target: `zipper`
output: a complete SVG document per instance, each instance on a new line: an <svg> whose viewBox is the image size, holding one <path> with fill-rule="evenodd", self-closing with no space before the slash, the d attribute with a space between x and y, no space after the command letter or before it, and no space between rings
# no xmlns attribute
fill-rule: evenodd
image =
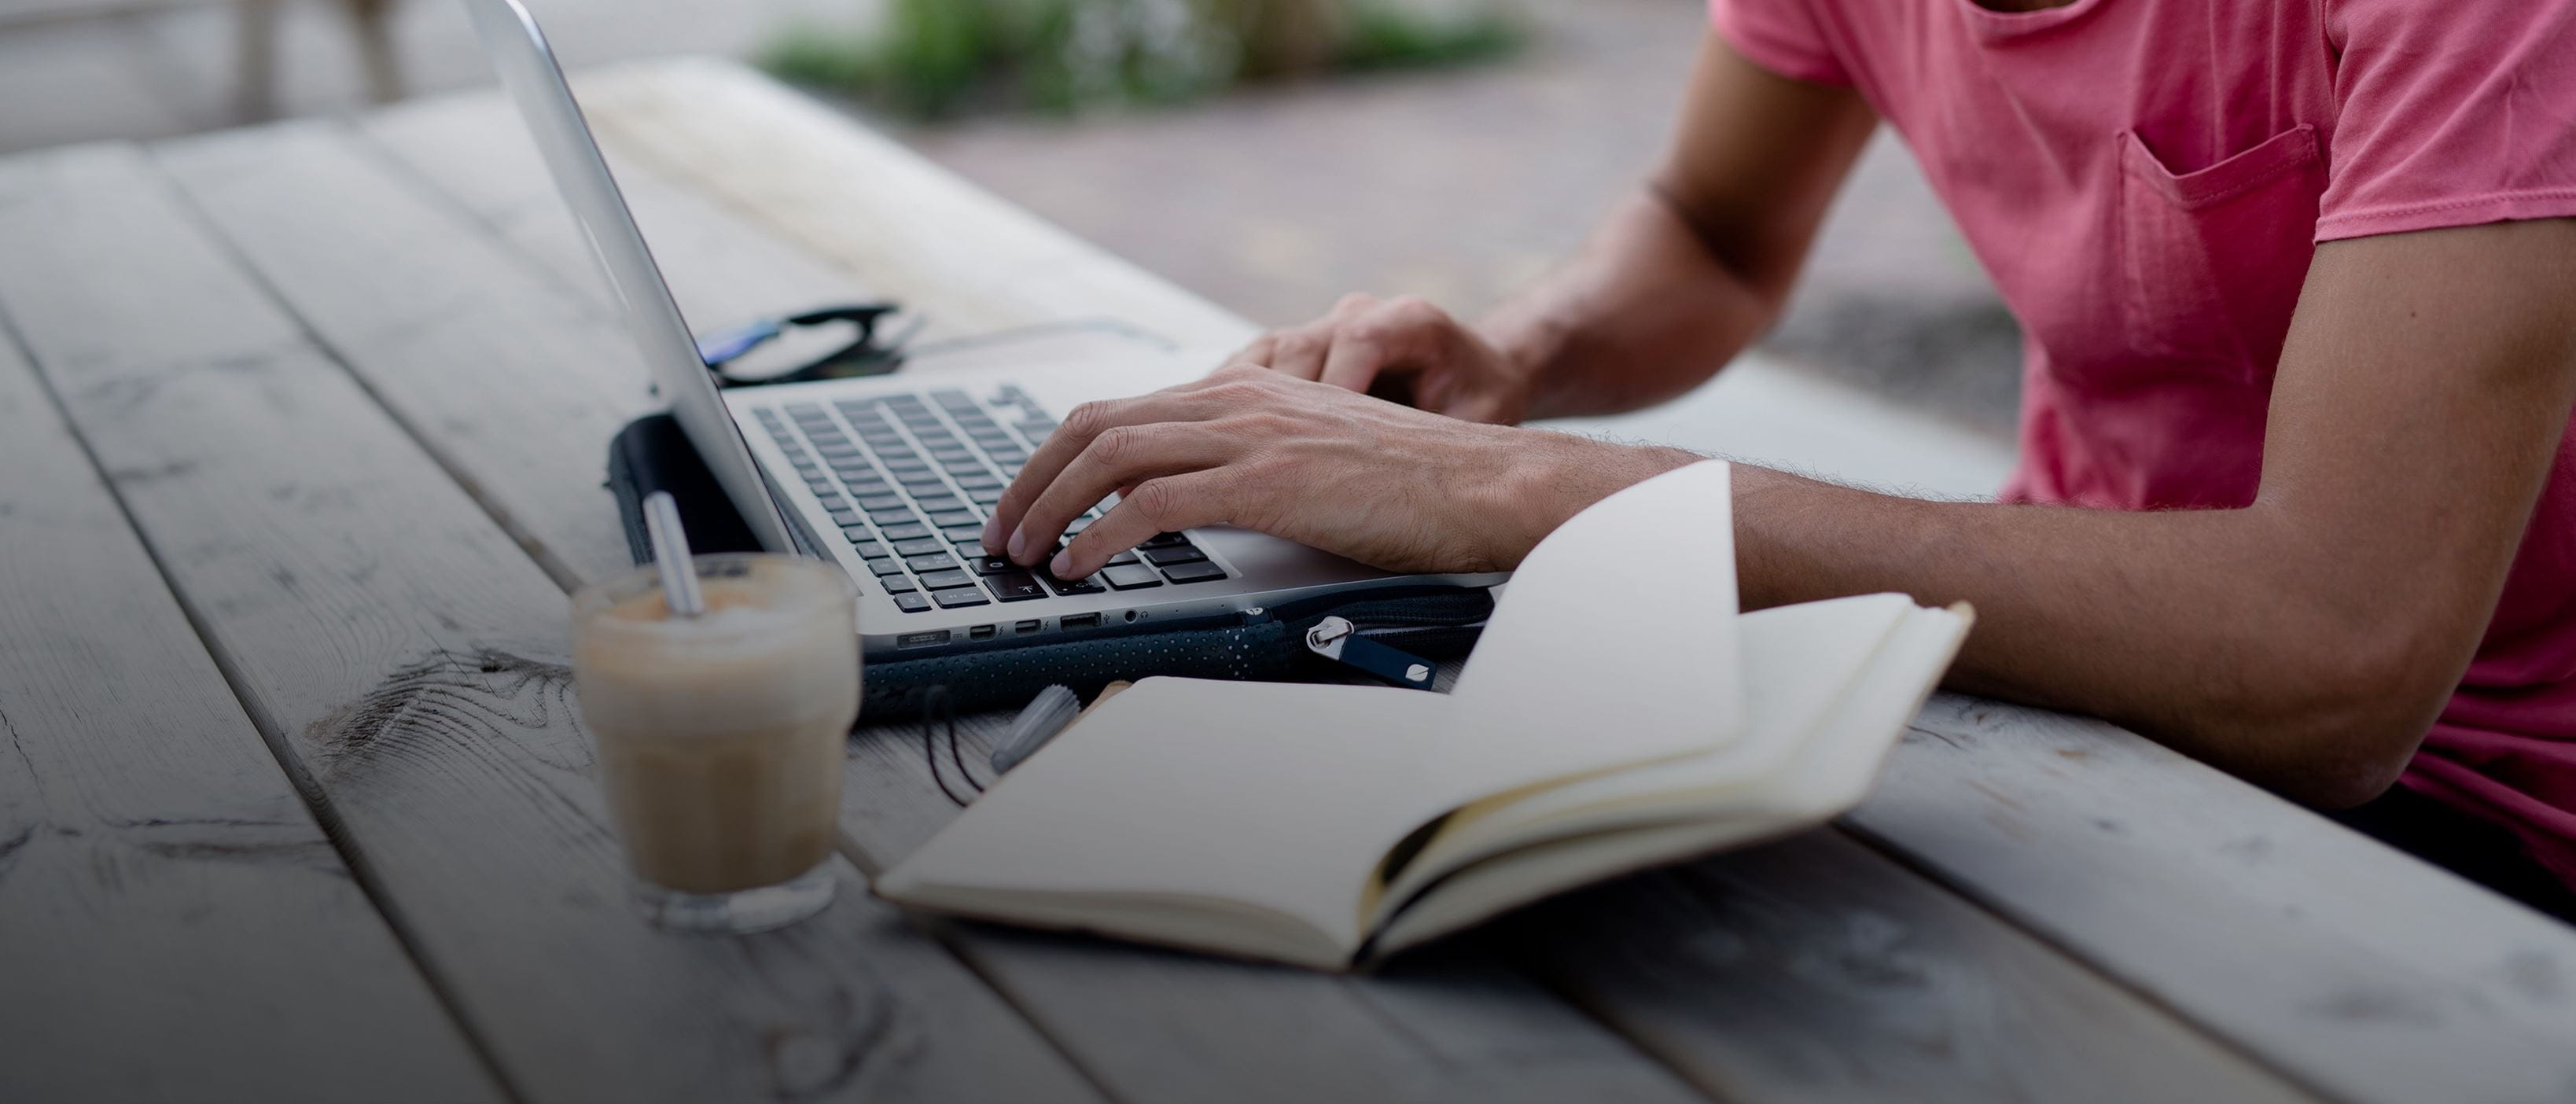
<svg viewBox="0 0 2576 1104"><path fill-rule="evenodd" d="M1373 638L1347 618L1328 615L1305 633L1305 646L1316 655L1354 668L1394 684L1427 691L1432 689L1436 668L1428 661Z"/></svg>

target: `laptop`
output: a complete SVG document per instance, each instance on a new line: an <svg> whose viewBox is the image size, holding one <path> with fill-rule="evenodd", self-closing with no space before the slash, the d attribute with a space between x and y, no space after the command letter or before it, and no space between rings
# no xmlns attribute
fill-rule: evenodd
<svg viewBox="0 0 2576 1104"><path fill-rule="evenodd" d="M874 660L918 651L1016 647L1191 622L1348 592L1438 585L1492 586L1504 575L1394 575L1279 538L1223 527L1162 534L1087 579L1060 579L983 555L979 535L995 500L1064 412L1085 401L1138 394L1186 381L1208 366L1162 356L1116 363L1056 364L718 390L538 25L518 0L462 0L620 304L622 313L679 425L765 549L836 561L857 582L862 653ZM1105 504L1070 523L1068 537L1099 517Z"/></svg>

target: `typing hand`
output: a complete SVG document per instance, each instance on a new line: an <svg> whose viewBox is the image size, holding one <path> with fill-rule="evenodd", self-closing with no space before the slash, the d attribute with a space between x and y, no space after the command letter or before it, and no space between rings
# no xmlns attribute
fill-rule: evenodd
<svg viewBox="0 0 2576 1104"><path fill-rule="evenodd" d="M1080 534L1051 563L1057 577L1079 579L1101 569L1111 557L1160 533L1221 524L1267 532L1392 571L1469 573L1511 569L1546 534L1586 506L1625 486L1700 458L1680 451L1618 446L1562 434L1473 423L1415 410L1335 387L1239 363L1202 380L1136 398L1085 404L1071 412L1005 492L984 532L986 550L1030 567L1049 555L1068 522L1115 491L1121 502Z"/></svg>
<svg viewBox="0 0 2576 1104"><path fill-rule="evenodd" d="M1259 365L1289 376L1404 401L1420 409L1472 421L1514 425L1524 417L1530 405L1532 388L1528 373L1486 339L1439 308L1417 298L1380 299L1357 294L1345 297L1327 316L1310 324L1266 333L1232 360Z"/></svg>

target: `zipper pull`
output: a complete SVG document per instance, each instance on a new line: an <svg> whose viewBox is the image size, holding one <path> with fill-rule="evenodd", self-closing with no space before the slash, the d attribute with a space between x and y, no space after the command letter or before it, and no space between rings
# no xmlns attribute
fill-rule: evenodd
<svg viewBox="0 0 2576 1104"><path fill-rule="evenodd" d="M1359 636L1355 624L1344 618L1327 616L1306 634L1306 646L1317 655L1355 668L1386 681L1419 690L1432 690L1435 669L1429 662L1390 646Z"/></svg>

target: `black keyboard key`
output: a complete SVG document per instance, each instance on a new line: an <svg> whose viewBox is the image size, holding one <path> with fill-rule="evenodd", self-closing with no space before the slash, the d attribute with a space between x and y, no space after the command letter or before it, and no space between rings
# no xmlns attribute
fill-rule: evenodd
<svg viewBox="0 0 2576 1104"><path fill-rule="evenodd" d="M1040 579L1057 594L1067 596L1105 593L1106 588L1098 582L1091 579L1065 580L1057 578L1050 572L1041 569L1038 573Z"/></svg>
<svg viewBox="0 0 2576 1104"><path fill-rule="evenodd" d="M891 527L882 530L881 535L885 540L898 542L930 537L934 531L923 525L911 524Z"/></svg>
<svg viewBox="0 0 2576 1104"><path fill-rule="evenodd" d="M1226 571L1212 562L1202 560L1165 568L1163 574L1175 584L1183 584L1217 580L1226 578Z"/></svg>
<svg viewBox="0 0 2576 1104"><path fill-rule="evenodd" d="M860 499L858 504L863 510L873 511L897 508L906 505L906 501L902 496L891 494L870 495Z"/></svg>
<svg viewBox="0 0 2576 1104"><path fill-rule="evenodd" d="M897 594L893 596L899 608L906 613L926 612L932 608L932 604L927 596L916 592Z"/></svg>
<svg viewBox="0 0 2576 1104"><path fill-rule="evenodd" d="M899 542L893 546L894 554L906 558L947 552L946 542L933 538L923 538Z"/></svg>
<svg viewBox="0 0 2576 1104"><path fill-rule="evenodd" d="M960 608L988 604L988 600L980 590L969 588L934 591L932 597L941 608Z"/></svg>
<svg viewBox="0 0 2576 1104"><path fill-rule="evenodd" d="M986 487L970 488L968 494L970 500L981 506L991 506L997 504L1005 490L998 484Z"/></svg>
<svg viewBox="0 0 2576 1104"><path fill-rule="evenodd" d="M917 505L926 512L937 512L952 511L965 508L964 502L952 495L940 494L920 497L917 501Z"/></svg>
<svg viewBox="0 0 2576 1104"><path fill-rule="evenodd" d="M998 447L987 450L989 459L1004 466L1015 467L1024 463L1029 455L1026 451L1016 447Z"/></svg>
<svg viewBox="0 0 2576 1104"><path fill-rule="evenodd" d="M848 499L836 492L831 492L817 495L818 502L827 513L853 512L854 508Z"/></svg>
<svg viewBox="0 0 2576 1104"><path fill-rule="evenodd" d="M946 570L923 575L920 580L923 586L934 591L962 587L971 587L974 583L974 577L962 570Z"/></svg>
<svg viewBox="0 0 2576 1104"><path fill-rule="evenodd" d="M905 566L913 572L926 577L937 572L957 570L959 563L944 551L938 553L915 556L905 561Z"/></svg>
<svg viewBox="0 0 2576 1104"><path fill-rule="evenodd" d="M1106 567L1099 576L1120 591L1162 586L1162 579L1152 568L1139 564Z"/></svg>
<svg viewBox="0 0 2576 1104"><path fill-rule="evenodd" d="M835 526L846 527L860 524L862 520L861 515L855 511L849 510L833 510L826 513Z"/></svg>
<svg viewBox="0 0 2576 1104"><path fill-rule="evenodd" d="M970 491L989 488L998 490L1002 485L1001 480L987 470L958 476L956 481L960 487Z"/></svg>
<svg viewBox="0 0 2576 1104"><path fill-rule="evenodd" d="M902 573L903 568L901 562L893 557L865 561L875 576L883 577Z"/></svg>
<svg viewBox="0 0 2576 1104"><path fill-rule="evenodd" d="M896 478L906 489L918 494L938 494L946 487L945 479L938 473L924 470L915 472L897 473Z"/></svg>
<svg viewBox="0 0 2576 1104"><path fill-rule="evenodd" d="M894 493L893 486L875 478L871 475L860 479L856 479L848 481L848 490L850 494L861 499L881 497Z"/></svg>
<svg viewBox="0 0 2576 1104"><path fill-rule="evenodd" d="M1142 554L1147 561L1158 567L1171 568L1183 564L1206 561L1206 556L1194 547L1185 543L1177 547L1145 549Z"/></svg>
<svg viewBox="0 0 2576 1104"><path fill-rule="evenodd" d="M1024 572L1014 572L987 577L984 582L997 598L1004 602L1017 602L1044 598L1048 594L1034 576Z"/></svg>
<svg viewBox="0 0 2576 1104"><path fill-rule="evenodd" d="M978 404L966 391L955 389L943 389L929 393L931 400L945 408L953 410L973 410L978 408Z"/></svg>
<svg viewBox="0 0 2576 1104"><path fill-rule="evenodd" d="M980 530L982 516L974 510L960 509L933 513L929 517L930 524L944 528L974 526Z"/></svg>
<svg viewBox="0 0 2576 1104"><path fill-rule="evenodd" d="M968 567L978 575L987 576L1007 573L1021 570L1018 566L1005 557L997 556L978 556L968 560Z"/></svg>
<svg viewBox="0 0 2576 1104"><path fill-rule="evenodd" d="M1107 566L1121 566L1141 563L1141 557L1133 550L1119 553L1107 562Z"/></svg>
<svg viewBox="0 0 2576 1104"><path fill-rule="evenodd" d="M911 449L897 445L892 446L876 446L877 458L881 461L890 465L902 464L909 465L920 463L920 456Z"/></svg>
<svg viewBox="0 0 2576 1104"><path fill-rule="evenodd" d="M959 542L972 541L980 542L982 525L980 523L951 526L940 531L951 540Z"/></svg>
<svg viewBox="0 0 2576 1104"><path fill-rule="evenodd" d="M898 506L890 508L870 511L868 517L882 527L888 527L920 523L920 518L907 506Z"/></svg>
<svg viewBox="0 0 2576 1104"><path fill-rule="evenodd" d="M1162 533L1141 543L1140 547L1150 549L1168 548L1187 545L1188 541L1185 535L1177 533Z"/></svg>
<svg viewBox="0 0 2576 1104"><path fill-rule="evenodd" d="M903 594L915 592L918 588L911 578L901 574L878 576L879 584L891 594Z"/></svg>
<svg viewBox="0 0 2576 1104"><path fill-rule="evenodd" d="M889 554L888 550L882 545L866 536L865 531L861 530L858 534L852 536L853 546L857 554L864 559L877 559L886 558Z"/></svg>

